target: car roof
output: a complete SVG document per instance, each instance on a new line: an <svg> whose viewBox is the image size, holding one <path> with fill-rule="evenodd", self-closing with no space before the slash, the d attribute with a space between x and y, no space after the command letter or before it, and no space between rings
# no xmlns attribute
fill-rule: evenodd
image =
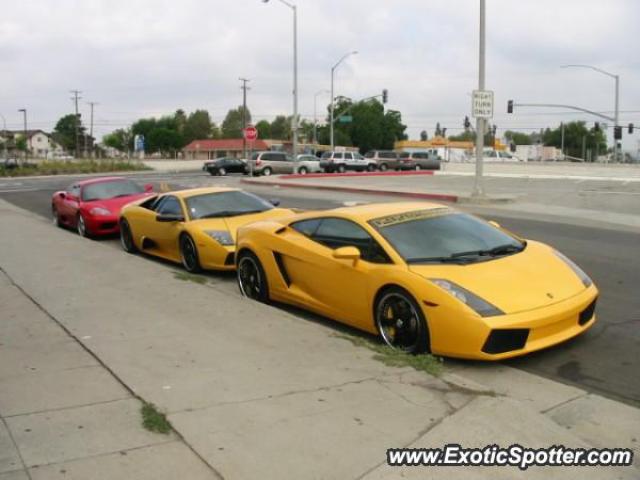
<svg viewBox="0 0 640 480"><path fill-rule="evenodd" d="M422 210L432 210L442 208L447 208L451 209L451 207L441 204L431 202L417 201L411 202L403 202L375 203L359 205L319 211L307 212L300 215L296 220L308 219L320 217L328 217L335 216L347 218L355 221L366 222L372 219L413 211Z"/></svg>
<svg viewBox="0 0 640 480"><path fill-rule="evenodd" d="M104 177L92 178L75 182L76 183L81 186L85 186L87 185L106 182L117 181L126 181L131 179L124 177L120 177L113 176L109 177Z"/></svg>
<svg viewBox="0 0 640 480"><path fill-rule="evenodd" d="M239 191L241 190L236 188L216 187L207 187L203 188L196 188L165 192L162 194L170 194L180 198L188 198L194 196L206 194L211 193L218 193L235 191Z"/></svg>

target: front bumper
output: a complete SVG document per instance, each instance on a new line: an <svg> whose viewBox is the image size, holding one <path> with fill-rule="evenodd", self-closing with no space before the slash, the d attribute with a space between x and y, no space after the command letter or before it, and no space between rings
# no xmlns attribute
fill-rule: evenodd
<svg viewBox="0 0 640 480"><path fill-rule="evenodd" d="M597 288L592 285L577 295L568 299L546 307L512 314L493 317L471 317L462 319L458 322L452 321L437 322L433 325L432 340L432 351L437 354L454 357L487 360L499 360L519 356L556 345L577 336L591 327L597 321L594 309L598 293Z"/></svg>
<svg viewBox="0 0 640 480"><path fill-rule="evenodd" d="M106 215L104 216L91 216L85 217L85 224L89 234L96 236L117 234L120 231L118 222L119 218L117 215Z"/></svg>

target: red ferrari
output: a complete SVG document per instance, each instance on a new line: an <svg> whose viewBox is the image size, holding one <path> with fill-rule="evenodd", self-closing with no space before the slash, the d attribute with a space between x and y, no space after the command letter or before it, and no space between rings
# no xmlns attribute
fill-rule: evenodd
<svg viewBox="0 0 640 480"><path fill-rule="evenodd" d="M120 232L118 221L121 208L127 204L143 197L152 195L153 186L149 183L143 187L129 179L121 177L103 177L74 182L65 190L54 193L52 199L52 216L54 224L60 227L67 227L74 228L83 237L113 234Z"/></svg>

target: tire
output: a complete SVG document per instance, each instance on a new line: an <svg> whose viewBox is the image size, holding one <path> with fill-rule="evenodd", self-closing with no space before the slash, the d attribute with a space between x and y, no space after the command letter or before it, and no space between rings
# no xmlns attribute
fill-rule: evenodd
<svg viewBox="0 0 640 480"><path fill-rule="evenodd" d="M211 176L213 176L217 175L217 173L215 169L211 169L207 171L209 172Z"/></svg>
<svg viewBox="0 0 640 480"><path fill-rule="evenodd" d="M52 220L53 224L57 227L62 228L63 226L61 221L56 207L52 205Z"/></svg>
<svg viewBox="0 0 640 480"><path fill-rule="evenodd" d="M123 218L120 221L120 237L121 245L124 251L131 254L134 254L138 252L138 248L136 247L130 227L130 226L127 220Z"/></svg>
<svg viewBox="0 0 640 480"><path fill-rule="evenodd" d="M391 287L384 290L379 294L374 306L374 321L377 329L383 341L390 347L407 353L416 354L430 351L430 343L428 327L424 314L415 300L407 291L398 287Z"/></svg>
<svg viewBox="0 0 640 480"><path fill-rule="evenodd" d="M341 164L342 165L338 165L337 170L338 173L345 173L346 169L345 170L345 165Z"/></svg>
<svg viewBox="0 0 640 480"><path fill-rule="evenodd" d="M419 164L416 164L415 168L414 166L415 171L419 171L423 169L422 168Z"/></svg>
<svg viewBox="0 0 640 480"><path fill-rule="evenodd" d="M303 166L298 169L298 174L302 175L306 175L308 173L308 169L307 168Z"/></svg>
<svg viewBox="0 0 640 480"><path fill-rule="evenodd" d="M379 165L379 170L383 172L388 170L388 165L385 163L383 163Z"/></svg>
<svg viewBox="0 0 640 480"><path fill-rule="evenodd" d="M198 253L196 245L191 236L187 234L182 234L179 240L179 247L181 260L184 267L189 273L200 273L202 270L199 260Z"/></svg>
<svg viewBox="0 0 640 480"><path fill-rule="evenodd" d="M76 225L76 229L77 233L82 237L87 238L91 237L87 229L86 224L86 223L83 216L79 213L77 217Z"/></svg>
<svg viewBox="0 0 640 480"><path fill-rule="evenodd" d="M240 254L237 261L237 279L239 288L242 295L250 299L265 303L269 303L269 295L267 279L266 275L260 261L255 254L247 250L243 250Z"/></svg>
<svg viewBox="0 0 640 480"><path fill-rule="evenodd" d="M272 173L272 169L269 167L265 167L262 172L262 175L266 176L270 176Z"/></svg>
<svg viewBox="0 0 640 480"><path fill-rule="evenodd" d="M368 164L366 168L366 171L371 172L375 171L376 167L374 164Z"/></svg>
<svg viewBox="0 0 640 480"><path fill-rule="evenodd" d="M225 174L227 173L225 168L219 168L218 171L218 175L223 176L227 175Z"/></svg>

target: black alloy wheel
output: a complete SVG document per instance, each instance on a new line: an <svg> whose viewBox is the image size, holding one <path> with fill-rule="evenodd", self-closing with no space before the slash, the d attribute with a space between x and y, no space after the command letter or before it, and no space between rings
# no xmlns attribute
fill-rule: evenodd
<svg viewBox="0 0 640 480"><path fill-rule="evenodd" d="M88 238L89 234L87 229L85 220L82 214L78 214L76 228L77 232L81 237Z"/></svg>
<svg viewBox="0 0 640 480"><path fill-rule="evenodd" d="M264 270L258 258L251 251L245 251L240 254L237 263L237 278L239 287L242 295L246 297L260 302L267 303L269 299L267 280Z"/></svg>
<svg viewBox="0 0 640 480"><path fill-rule="evenodd" d="M200 265L197 248L192 238L187 234L183 234L180 238L179 244L182 263L185 269L190 273L199 273L203 270Z"/></svg>
<svg viewBox="0 0 640 480"><path fill-rule="evenodd" d="M52 205L52 221L54 225L58 227L62 227L63 226L58 212L56 207Z"/></svg>
<svg viewBox="0 0 640 480"><path fill-rule="evenodd" d="M135 254L138 250L135 244L131 230L127 220L123 218L120 222L120 239L123 250L124 250L128 253Z"/></svg>
<svg viewBox="0 0 640 480"><path fill-rule="evenodd" d="M429 351L429 337L427 323L421 310L411 295L402 289L393 287L383 292L375 306L375 320L376 326L384 342L391 347L409 353L415 354Z"/></svg>

